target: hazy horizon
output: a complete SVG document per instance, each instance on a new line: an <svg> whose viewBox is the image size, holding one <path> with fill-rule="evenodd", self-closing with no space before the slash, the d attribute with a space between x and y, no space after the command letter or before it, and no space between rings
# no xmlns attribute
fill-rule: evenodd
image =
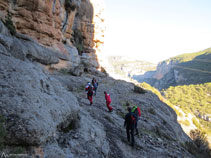
<svg viewBox="0 0 211 158"><path fill-rule="evenodd" d="M119 56L117 55L126 56L130 56L145 61L156 63L184 53L191 53L203 50L211 47L211 10L210 12L211 1L205 0L200 1L194 0L180 0L176 1L162 0L151 0L147 1L141 0L122 1L118 0L113 1L111 0L105 0L106 8L105 7L106 15L106 20L107 28L105 36L105 51L106 55Z"/></svg>

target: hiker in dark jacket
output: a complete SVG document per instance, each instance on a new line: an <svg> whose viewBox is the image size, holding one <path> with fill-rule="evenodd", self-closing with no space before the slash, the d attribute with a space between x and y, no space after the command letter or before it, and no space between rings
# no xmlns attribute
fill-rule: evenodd
<svg viewBox="0 0 211 158"><path fill-rule="evenodd" d="M138 121L140 116L141 118L141 111L139 107L135 106L133 106L132 111L135 115L136 113L137 118L135 126L136 132L135 136L136 135L139 135L139 132L137 127Z"/></svg>
<svg viewBox="0 0 211 158"><path fill-rule="evenodd" d="M98 84L98 83L94 77L92 80L92 84L94 88L94 94L96 95Z"/></svg>
<svg viewBox="0 0 211 158"><path fill-rule="evenodd" d="M130 135L132 140L131 141L132 148L133 147L135 142L134 137L134 131L137 118L137 116L133 113L131 111L131 107L128 107L128 112L130 112L125 115L125 119L124 126L126 127L127 135L127 139L130 143Z"/></svg>
<svg viewBox="0 0 211 158"><path fill-rule="evenodd" d="M90 105L94 104L93 103L92 97L93 95L93 85L92 87L91 83L88 82L85 88L85 90L87 93L87 97L90 102Z"/></svg>

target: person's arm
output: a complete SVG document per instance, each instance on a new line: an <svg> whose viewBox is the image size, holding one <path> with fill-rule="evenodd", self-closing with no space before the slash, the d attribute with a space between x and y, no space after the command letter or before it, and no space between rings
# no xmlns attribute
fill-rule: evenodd
<svg viewBox="0 0 211 158"><path fill-rule="evenodd" d="M105 94L105 99L107 102L107 94Z"/></svg>
<svg viewBox="0 0 211 158"><path fill-rule="evenodd" d="M134 113L131 114L135 117L136 122L138 120L138 116Z"/></svg>
<svg viewBox="0 0 211 158"><path fill-rule="evenodd" d="M124 127L126 127L127 121L126 122L127 118L127 115L125 115Z"/></svg>

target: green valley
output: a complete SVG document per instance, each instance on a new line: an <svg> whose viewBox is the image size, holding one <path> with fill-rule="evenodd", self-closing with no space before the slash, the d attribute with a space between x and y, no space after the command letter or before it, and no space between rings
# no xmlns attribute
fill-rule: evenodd
<svg viewBox="0 0 211 158"><path fill-rule="evenodd" d="M195 115L198 119L200 123L200 125L199 126L196 122L195 124L200 130L204 131L211 136L211 82L207 83L194 85L187 85L172 87L172 86L162 92L167 100L171 103L175 105L180 107L185 113L191 113Z"/></svg>

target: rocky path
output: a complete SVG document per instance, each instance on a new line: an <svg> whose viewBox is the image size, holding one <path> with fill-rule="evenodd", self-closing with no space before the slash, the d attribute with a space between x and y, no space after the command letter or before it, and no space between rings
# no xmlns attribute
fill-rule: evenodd
<svg viewBox="0 0 211 158"><path fill-rule="evenodd" d="M153 109L147 107L152 104L157 102L151 99L150 104L148 99L153 96L142 96L133 92L133 85L130 83L121 82L106 78L104 79L99 79L99 85L97 95L93 97L93 105L90 106L85 92L83 88L81 88L80 92L77 91L77 93L73 92L77 98L78 101L84 112L88 115L95 121L102 125L105 133L105 139L109 146L102 146L102 150L106 150L107 157L111 158L137 158L141 156L144 157L182 157L182 155L187 155L187 157L191 157L178 143L173 141L174 139L169 136L161 131L156 124L154 125L147 121L152 121L153 119L147 111ZM126 101L132 101L137 104L137 105L141 103L143 107L141 121L139 121L139 128L140 134L139 136L135 136L136 144L134 148L131 147L129 142L127 142L126 133L124 126L123 127L124 122L123 118L127 111L125 105L124 105ZM106 106L104 95L103 91L107 91L111 96L112 101L111 105L114 107L114 111L110 113ZM78 87L83 87L91 78L86 78L82 81L78 81L78 83L73 83L73 85L77 85ZM155 112L156 114L156 109L160 111L159 107L155 107ZM158 124L162 121L157 118ZM166 109L164 109L166 113L170 112ZM106 157L103 153L100 157ZM84 84L79 86L79 83Z"/></svg>

